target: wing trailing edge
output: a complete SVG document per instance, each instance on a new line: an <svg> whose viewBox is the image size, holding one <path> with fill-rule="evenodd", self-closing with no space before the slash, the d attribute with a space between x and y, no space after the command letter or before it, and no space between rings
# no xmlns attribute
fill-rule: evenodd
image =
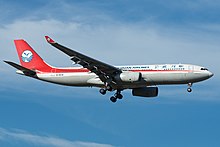
<svg viewBox="0 0 220 147"><path fill-rule="evenodd" d="M113 77L117 74L122 72L121 70L116 67L113 66L105 63L78 52L74 50L64 46L56 42L48 36L45 36L46 39L48 43L52 45L54 47L61 51L69 56L70 56L71 60L75 62L77 64L79 64L85 68L89 69L92 72L96 74L100 78L102 82L111 84L115 84L112 81ZM111 82L108 82L109 81Z"/></svg>

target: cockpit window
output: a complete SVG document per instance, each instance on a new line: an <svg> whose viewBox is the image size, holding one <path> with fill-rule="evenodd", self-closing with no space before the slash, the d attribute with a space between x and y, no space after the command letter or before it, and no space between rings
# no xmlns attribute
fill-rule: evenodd
<svg viewBox="0 0 220 147"><path fill-rule="evenodd" d="M208 69L206 68L201 68L201 70L207 70L208 72Z"/></svg>

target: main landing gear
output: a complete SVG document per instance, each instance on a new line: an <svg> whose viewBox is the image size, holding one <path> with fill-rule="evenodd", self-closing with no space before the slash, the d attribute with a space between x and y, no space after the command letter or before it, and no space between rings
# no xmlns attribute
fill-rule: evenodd
<svg viewBox="0 0 220 147"><path fill-rule="evenodd" d="M121 90L117 90L117 92L113 95L115 96L110 97L110 99L114 104L117 100L118 99L122 99L123 97L122 93L121 95Z"/></svg>
<svg viewBox="0 0 220 147"><path fill-rule="evenodd" d="M103 95L105 95L107 90L102 88L102 89L99 90L99 92Z"/></svg>
<svg viewBox="0 0 220 147"><path fill-rule="evenodd" d="M192 92L192 88L190 87L192 87L192 83L188 83L188 87L187 90L189 93Z"/></svg>
<svg viewBox="0 0 220 147"><path fill-rule="evenodd" d="M122 93L121 95L121 90L117 90L115 94L113 95L115 96L111 96L110 99L114 104L117 100L118 99L122 99L123 97ZM106 88L102 88L98 91L103 95L105 95L107 91L112 91L113 90L111 86L109 85L107 85Z"/></svg>
<svg viewBox="0 0 220 147"><path fill-rule="evenodd" d="M108 85L104 88L102 88L98 91L103 95L105 95L107 91L112 91L114 89L109 85Z"/></svg>

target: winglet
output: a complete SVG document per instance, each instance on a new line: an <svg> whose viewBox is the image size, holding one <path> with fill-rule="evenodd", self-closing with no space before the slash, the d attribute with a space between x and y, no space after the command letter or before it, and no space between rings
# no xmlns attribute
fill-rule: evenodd
<svg viewBox="0 0 220 147"><path fill-rule="evenodd" d="M56 43L55 41L48 36L45 36L45 37L47 41L47 42L51 44Z"/></svg>

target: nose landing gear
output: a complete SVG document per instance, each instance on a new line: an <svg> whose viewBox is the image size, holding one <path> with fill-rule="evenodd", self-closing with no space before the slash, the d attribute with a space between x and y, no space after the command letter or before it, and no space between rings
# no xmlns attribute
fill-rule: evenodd
<svg viewBox="0 0 220 147"><path fill-rule="evenodd" d="M192 88L187 88L187 90L189 93L192 92Z"/></svg>
<svg viewBox="0 0 220 147"><path fill-rule="evenodd" d="M192 88L190 87L192 87L192 83L188 83L188 87L187 90L189 93L192 92Z"/></svg>

